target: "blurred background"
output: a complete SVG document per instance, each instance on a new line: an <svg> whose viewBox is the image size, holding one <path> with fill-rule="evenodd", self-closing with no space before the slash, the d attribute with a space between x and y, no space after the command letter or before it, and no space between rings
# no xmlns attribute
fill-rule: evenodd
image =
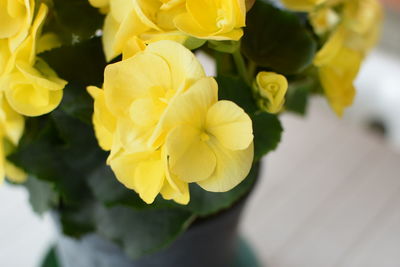
<svg viewBox="0 0 400 267"><path fill-rule="evenodd" d="M253 247L264 267L400 267L400 0L384 0L386 15L380 44L367 59L356 83L358 92L355 104L341 120L335 117L323 99L313 99L306 119L290 114L283 115L285 134L278 150L265 159L262 178L251 199L242 224L243 235ZM48 214L39 217L33 214L28 203L28 196L24 189L4 184L0 189L0 267L37 267L48 248L56 237L56 231Z"/></svg>

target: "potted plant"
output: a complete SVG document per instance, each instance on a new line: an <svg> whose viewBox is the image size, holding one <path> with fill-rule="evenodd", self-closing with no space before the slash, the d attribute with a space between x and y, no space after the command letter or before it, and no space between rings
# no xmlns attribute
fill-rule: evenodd
<svg viewBox="0 0 400 267"><path fill-rule="evenodd" d="M232 266L239 263L237 227L247 196L256 183L262 157L277 147L283 130L278 116L285 111L305 114L308 98L314 94L325 95L339 117L352 102L355 94L353 83L362 61L378 37L381 14L380 6L376 0L255 1L235 0L27 0L5 0L0 6L0 45L1 131L0 178L24 186L29 190L32 207L38 214L51 210L60 229L56 252L62 266ZM215 59L217 77L208 77L194 53L200 50Z"/></svg>

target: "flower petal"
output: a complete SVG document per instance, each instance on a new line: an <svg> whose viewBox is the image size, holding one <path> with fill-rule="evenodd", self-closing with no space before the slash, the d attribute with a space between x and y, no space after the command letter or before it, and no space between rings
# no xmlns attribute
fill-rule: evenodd
<svg viewBox="0 0 400 267"><path fill-rule="evenodd" d="M238 150L234 151L227 149L215 139L210 143L214 152L216 156L217 161L217 165L215 171L211 177L198 183L202 188L208 191L215 192L225 192L230 190L237 186L241 182L245 179L250 171L252 165L254 153L254 147L252 142L246 150Z"/></svg>
<svg viewBox="0 0 400 267"><path fill-rule="evenodd" d="M214 171L216 164L216 159L214 154L206 142L201 139L201 133L199 130L188 125L183 125L175 128L168 134L165 145L166 153L168 158L169 168L172 174L176 175L178 179L187 182L197 182L208 178Z"/></svg>
<svg viewBox="0 0 400 267"><path fill-rule="evenodd" d="M217 102L218 86L215 80L209 76L198 81L184 93L182 95L178 95L170 104L161 118L159 123L154 131L153 135L149 141L150 145L152 146L160 144L160 140L173 128L177 125L185 124L200 128L204 126L205 120L205 115L210 106Z"/></svg>
<svg viewBox="0 0 400 267"><path fill-rule="evenodd" d="M253 140L252 122L249 116L244 111L244 110L231 101L219 101L212 106L207 113L206 126L206 131L216 137L219 142L229 149L234 150L242 150L247 148Z"/></svg>
<svg viewBox="0 0 400 267"><path fill-rule="evenodd" d="M202 66L195 56L192 52L176 42L172 41L161 41L149 44L146 51L157 55L163 58L168 64L171 70L172 88L178 91L185 90L189 88L196 81L204 77L205 77L205 72Z"/></svg>
<svg viewBox="0 0 400 267"><path fill-rule="evenodd" d="M158 56L150 53L139 53L135 56L126 60L113 64L107 66L105 72L104 90L105 90L106 103L111 112L116 116L119 116L128 113L131 104L136 98L146 96L152 87L170 88L171 84L170 76L171 76L169 67L165 60Z"/></svg>
<svg viewBox="0 0 400 267"><path fill-rule="evenodd" d="M118 180L128 188L137 192L146 203L151 204L162 188L165 178L165 166L161 160L159 152L145 152L143 153L126 154L122 153L110 160L110 165Z"/></svg>

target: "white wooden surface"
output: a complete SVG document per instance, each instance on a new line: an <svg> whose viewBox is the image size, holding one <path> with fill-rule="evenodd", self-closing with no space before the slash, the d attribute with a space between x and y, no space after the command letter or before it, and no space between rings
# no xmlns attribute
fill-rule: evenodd
<svg viewBox="0 0 400 267"><path fill-rule="evenodd" d="M285 133L282 144L266 161L262 178L256 192L252 198L243 223L243 231L254 247L263 263L270 267L400 267L400 156L392 152L377 138L350 126L334 117L322 102L316 100L307 120L290 116L284 116Z"/></svg>
<svg viewBox="0 0 400 267"><path fill-rule="evenodd" d="M243 233L250 241L264 264L269 267L400 267L400 156L392 152L378 139L334 117L322 102L317 100L313 102L309 116L305 119L290 115L283 116L285 132L281 146L265 160L264 172L248 206L242 226ZM43 252L54 237L54 229L48 217L40 218L33 215L28 205L26 192L18 188L3 186L0 190L0 267L36 267Z"/></svg>

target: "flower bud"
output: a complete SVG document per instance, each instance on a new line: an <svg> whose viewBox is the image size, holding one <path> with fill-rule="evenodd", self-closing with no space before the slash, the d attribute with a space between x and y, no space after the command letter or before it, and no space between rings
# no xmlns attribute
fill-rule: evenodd
<svg viewBox="0 0 400 267"><path fill-rule="evenodd" d="M261 72L257 75L254 87L254 91L257 102L260 109L269 113L275 114L280 112L285 102L285 96L287 92L288 88L288 83L286 78L282 75L272 72Z"/></svg>

